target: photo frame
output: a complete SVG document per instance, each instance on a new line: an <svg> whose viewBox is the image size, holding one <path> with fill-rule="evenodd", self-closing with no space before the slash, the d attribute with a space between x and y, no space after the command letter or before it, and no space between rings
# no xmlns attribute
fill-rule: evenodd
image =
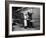
<svg viewBox="0 0 46 38"><path fill-rule="evenodd" d="M6 1L5 4L5 36L8 37L16 37L29 36L34 36L41 35L45 35L45 3L37 2L24 2L20 1L22 2L18 1Z"/></svg>

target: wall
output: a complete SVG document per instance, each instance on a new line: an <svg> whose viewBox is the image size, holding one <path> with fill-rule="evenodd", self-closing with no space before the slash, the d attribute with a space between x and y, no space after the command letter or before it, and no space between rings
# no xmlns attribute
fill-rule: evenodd
<svg viewBox="0 0 46 38"><path fill-rule="evenodd" d="M35 27L39 27L40 23L40 9L39 8L35 8L34 10L33 8L33 13L35 14L32 14L32 20L34 20L33 25Z"/></svg>

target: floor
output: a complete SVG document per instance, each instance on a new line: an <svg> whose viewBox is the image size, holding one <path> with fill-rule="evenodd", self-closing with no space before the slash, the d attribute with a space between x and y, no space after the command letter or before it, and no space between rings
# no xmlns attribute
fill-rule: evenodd
<svg viewBox="0 0 46 38"><path fill-rule="evenodd" d="M22 27L21 28L22 24L17 24L19 25L13 25L12 29L13 27L12 31L23 31L34 30L39 30L41 28L38 26L33 27L35 28L28 28L24 29L26 28Z"/></svg>

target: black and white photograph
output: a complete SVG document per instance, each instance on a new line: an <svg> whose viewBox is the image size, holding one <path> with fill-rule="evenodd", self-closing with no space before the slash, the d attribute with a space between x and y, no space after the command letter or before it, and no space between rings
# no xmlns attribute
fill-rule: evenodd
<svg viewBox="0 0 46 38"><path fill-rule="evenodd" d="M44 7L43 4L45 3L35 3L34 5L33 1L31 4L27 2L27 4L25 3L20 2L22 3L10 3L8 9L9 10L8 13L9 11L8 18L9 16L8 20L9 18L8 23L8 35L10 36L15 35L13 36L18 35L22 36L26 35L30 35L28 36L33 35L31 36L36 35L44 35L44 32L43 34L44 30L44 26L42 25L44 25L43 21L44 23L44 19L43 16L44 18L43 11L44 13L43 8Z"/></svg>
<svg viewBox="0 0 46 38"><path fill-rule="evenodd" d="M28 30L26 31L31 30L40 30L40 8L30 7L12 7L12 31L25 31Z"/></svg>

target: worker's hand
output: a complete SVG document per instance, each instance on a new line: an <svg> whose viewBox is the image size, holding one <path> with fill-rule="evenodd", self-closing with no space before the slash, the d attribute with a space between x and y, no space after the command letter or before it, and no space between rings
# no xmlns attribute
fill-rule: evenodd
<svg viewBox="0 0 46 38"><path fill-rule="evenodd" d="M30 22L35 22L35 20L31 20Z"/></svg>

